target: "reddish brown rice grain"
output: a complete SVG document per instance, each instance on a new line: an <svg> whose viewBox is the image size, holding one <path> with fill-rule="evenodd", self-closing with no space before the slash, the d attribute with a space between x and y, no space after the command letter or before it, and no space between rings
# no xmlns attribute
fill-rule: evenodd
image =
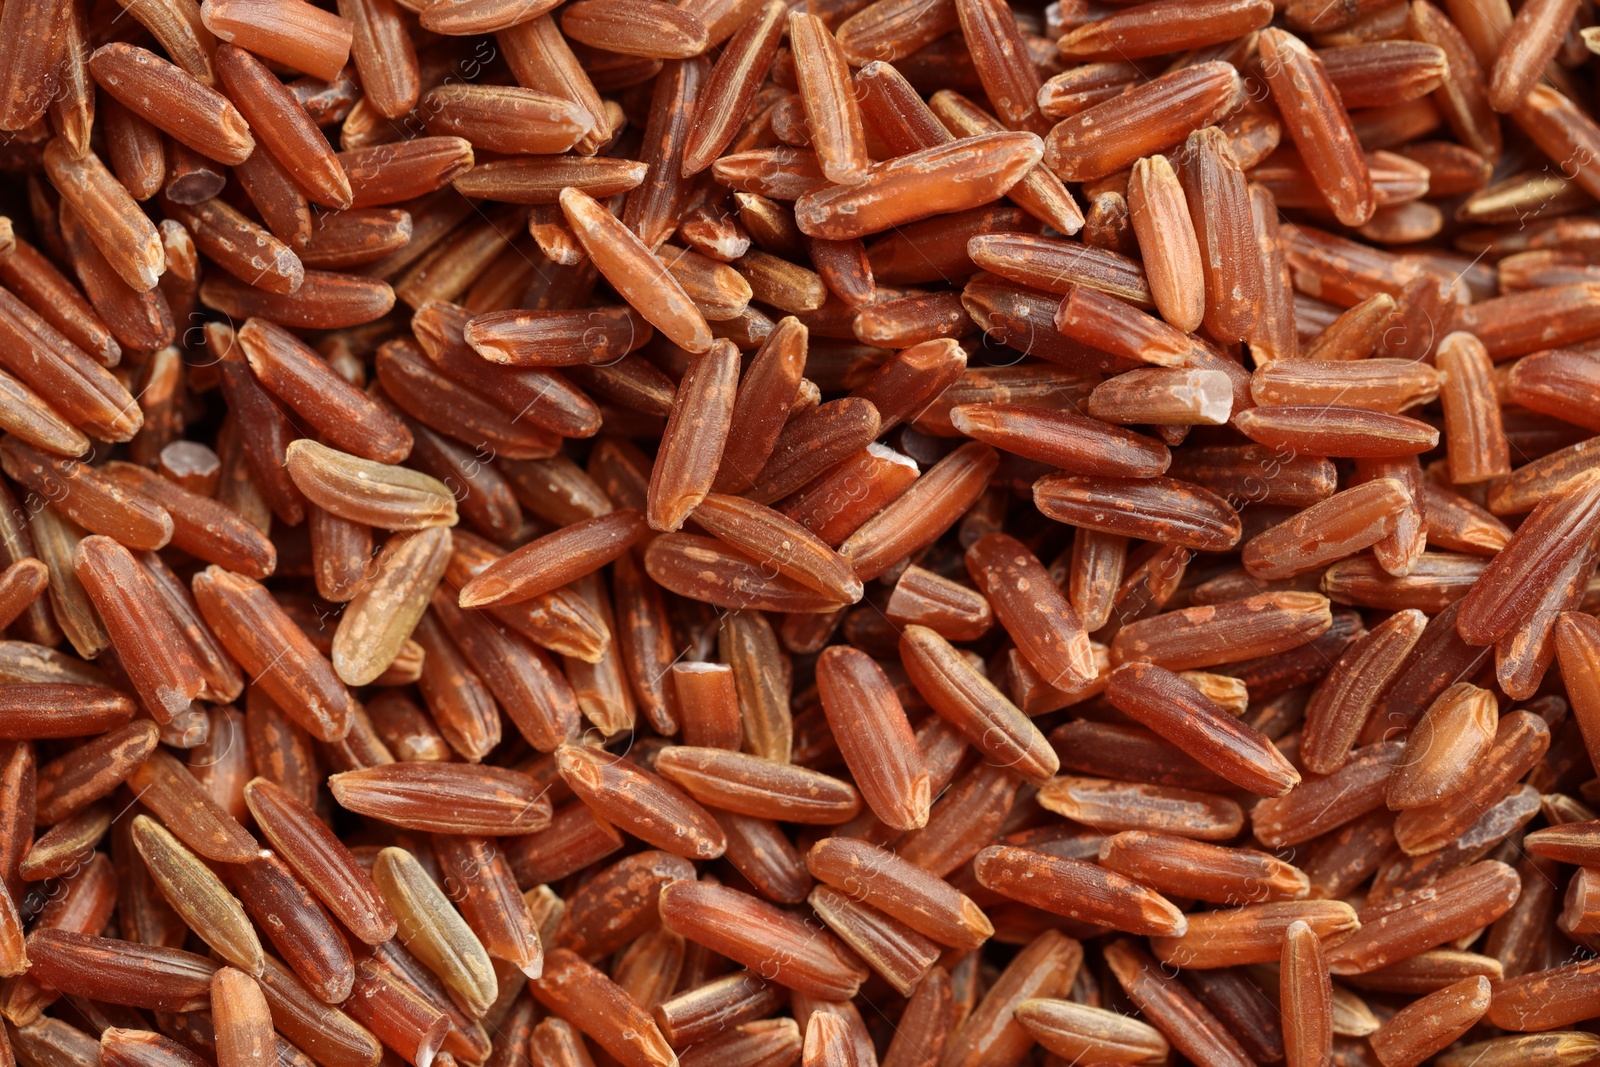
<svg viewBox="0 0 1600 1067"><path fill-rule="evenodd" d="M1119 298L1142 308L1154 307L1152 295L1142 267L1137 262L1110 251L1095 249L1091 246L1075 246L1061 240L1024 233L977 234L966 242L972 263L1020 285L1062 294L1070 293L1073 286L1082 285ZM966 291L970 295L973 288L970 283Z"/></svg>
<svg viewBox="0 0 1600 1067"><path fill-rule="evenodd" d="M968 1008L946 1043L939 1061L942 1067L975 1067L982 1063L1014 1064L1027 1054L1033 1038L1014 1017L1016 1006L1051 990L1059 991L1070 988L1085 956L1080 942L1048 929L1026 943L987 990L980 1003Z"/></svg>
<svg viewBox="0 0 1600 1067"><path fill-rule="evenodd" d="M127 109L112 97L101 104L111 170L136 200L147 200L161 190L166 174L166 158L162 135L153 125Z"/></svg>
<svg viewBox="0 0 1600 1067"><path fill-rule="evenodd" d="M1159 538L1162 542L1205 550L1221 550L1235 545L1241 528L1236 513L1221 497L1202 487L1163 477L1139 479L1052 475L1041 478L1033 487L1034 498L1042 513L1057 521L1101 532L1128 536Z"/></svg>
<svg viewBox="0 0 1600 1067"><path fill-rule="evenodd" d="M163 607L149 579L129 551L108 537L95 536L82 539L76 551L74 568L101 617L140 697L159 723L168 721L199 695L206 681L174 619Z"/></svg>
<svg viewBox="0 0 1600 1067"><path fill-rule="evenodd" d="M689 102L697 97L709 74L709 66L703 59L673 61L652 92L650 111L644 134L646 147L642 154L649 169L646 181L624 203L623 217L625 224L641 236L647 246L655 247L671 235L689 202L688 181L681 173L679 163L688 134L690 121Z"/></svg>
<svg viewBox="0 0 1600 1067"><path fill-rule="evenodd" d="M1168 1054L1167 1042L1156 1029L1130 1017L1104 1009L1063 999L1037 998L1018 1005L1016 1015L1019 1022L1048 1050L1064 1058L1091 1055L1106 1062L1135 1064L1158 1061Z"/></svg>
<svg viewBox="0 0 1600 1067"><path fill-rule="evenodd" d="M342 152L337 159L350 180L352 199L345 207L373 207L410 200L441 188L472 167L474 159L471 144L457 136L419 137L399 145L379 145Z"/></svg>
<svg viewBox="0 0 1600 1067"><path fill-rule="evenodd" d="M779 572L841 603L852 603L860 599L863 587L846 562L824 543L803 527L777 512L742 498L713 493L707 495L691 514L697 524L752 557L762 561Z"/></svg>
<svg viewBox="0 0 1600 1067"><path fill-rule="evenodd" d="M286 170L305 193L319 203L336 208L351 207L352 193L345 171L326 142L303 112L291 107L281 86L261 62L242 50L227 44L218 49L216 62L221 85L243 104L243 113L263 148Z"/></svg>
<svg viewBox="0 0 1600 1067"><path fill-rule="evenodd" d="M330 444L370 460L391 463L401 461L410 451L411 435L397 417L380 407L333 372L310 349L285 330L269 322L251 318L236 334L246 359L262 385L285 402L294 412L323 434Z"/></svg>
<svg viewBox="0 0 1600 1067"><path fill-rule="evenodd" d="M981 885L1001 895L1087 923L1152 936L1164 936L1182 932L1188 923L1181 913L1161 895L1118 874L1087 863L1020 848L993 845L976 855L973 868Z"/></svg>
<svg viewBox="0 0 1600 1067"><path fill-rule="evenodd" d="M882 422L876 408L870 401L857 397L845 397L802 412L785 424L772 445L767 461L747 492L757 503L775 503L837 467L840 463L872 445Z"/></svg>
<svg viewBox="0 0 1600 1067"><path fill-rule="evenodd" d="M1582 349L1554 349L1519 360L1508 377L1506 391L1509 399L1533 410L1583 425L1595 420L1583 409L1586 399L1593 389L1595 366Z"/></svg>
<svg viewBox="0 0 1600 1067"><path fill-rule="evenodd" d="M851 86L843 52L821 19L807 13L790 13L789 32L799 90L812 138L824 172L830 181L840 184L858 184L865 179L869 161L860 111Z"/></svg>
<svg viewBox="0 0 1600 1067"><path fill-rule="evenodd" d="M1231 903L1246 895L1257 900L1297 898L1305 895L1310 886L1306 875L1292 865L1263 853L1245 849L1230 849L1163 835L1138 832L1125 832L1106 839L1100 848L1099 857L1101 864L1173 895L1210 899L1220 903Z"/></svg>
<svg viewBox="0 0 1600 1067"><path fill-rule="evenodd" d="M227 965L211 977L211 1016L216 1027L216 1055L219 1064L226 1064L230 1067L251 1067L269 1062L277 1055L277 1043L267 1002L254 978Z"/></svg>
<svg viewBox="0 0 1600 1067"><path fill-rule="evenodd" d="M63 884L65 891L41 912L29 939L37 941L50 934L81 935L86 928L103 929L118 901L117 887L110 859L103 855L97 855ZM61 994L36 974L19 976L6 984L3 1010L8 1018L24 1025L36 1020ZM120 974L113 965L105 975L113 981L130 979L126 972ZM30 962L36 965L44 950L32 953ZM198 973L202 981L212 967L208 966ZM93 959L78 959L79 963L93 967ZM116 953L118 945L104 946ZM138 903L130 901L130 908L140 907ZM189 961L179 963L180 972ZM136 982L140 980L136 972L131 979Z"/></svg>
<svg viewBox="0 0 1600 1067"><path fill-rule="evenodd" d="M303 267L296 255L273 236L224 204L212 199L187 209L169 199L164 206L173 219L189 227L196 243L234 275L273 291L285 293L297 289L303 280Z"/></svg>
<svg viewBox="0 0 1600 1067"><path fill-rule="evenodd" d="M1233 719L1186 680L1154 664L1125 663L1112 672L1105 695L1115 707L1194 756L1199 762L1241 788L1267 796L1282 796L1301 780L1299 774L1266 738Z"/></svg>
<svg viewBox="0 0 1600 1067"><path fill-rule="evenodd" d="M365 1026L394 1054L409 1063L430 1063L450 1032L450 1019L445 1013L386 969L367 966L358 975L355 990L345 1001L346 1008L355 1020Z"/></svg>
<svg viewBox="0 0 1600 1067"><path fill-rule="evenodd" d="M1375 204L1366 162L1359 152L1347 114L1321 60L1302 41L1285 31L1266 29L1259 38L1264 75L1290 133L1308 163L1312 175L1339 220L1348 226L1358 226L1370 220Z"/></svg>
<svg viewBox="0 0 1600 1067"><path fill-rule="evenodd" d="M376 1038L342 1011L315 1000L289 971L269 955L266 962L266 970L258 980L267 999L275 1027L295 1045L313 1049L318 1061L345 1067L370 1067L380 1060L382 1050Z"/></svg>
<svg viewBox="0 0 1600 1067"><path fill-rule="evenodd" d="M62 929L40 929L29 936L28 945L33 976L60 989L112 1003L174 1011L194 1010L209 999L209 979L218 966L201 956L178 950L69 932Z"/></svg>
<svg viewBox="0 0 1600 1067"><path fill-rule="evenodd" d="M400 19L397 6L386 0L348 0L338 5L339 14L350 24L352 32L351 55L367 99L385 118L399 118L416 103L420 89L417 57L410 36Z"/></svg>
<svg viewBox="0 0 1600 1067"><path fill-rule="evenodd" d="M775 1008L783 997L778 987L764 982L749 971L739 971L678 994L654 1007L653 1014L663 1034L674 1046L686 1048L744 1020L763 1016L767 1008Z"/></svg>
<svg viewBox="0 0 1600 1067"><path fill-rule="evenodd" d="M1485 577L1463 601L1457 626L1464 640L1482 644L1502 636L1514 622L1507 616L1528 600L1530 594L1582 549L1573 543L1573 531L1587 529L1587 514L1600 487L1600 480L1584 476L1538 505L1486 571Z"/></svg>
<svg viewBox="0 0 1600 1067"><path fill-rule="evenodd" d="M855 1067L863 1062L861 1055L856 1049L845 1018L830 1012L817 1011L812 1014L807 1024L803 1044L802 1064L806 1067Z"/></svg>
<svg viewBox="0 0 1600 1067"><path fill-rule="evenodd" d="M324 908L275 854L267 853L228 870L229 881L250 916L262 925L273 945L317 998L333 1004L349 996L357 972L349 947ZM265 921L266 916L276 917L276 922Z"/></svg>
<svg viewBox="0 0 1600 1067"><path fill-rule="evenodd" d="M1524 7L1506 30L1502 48L1491 72L1489 99L1496 112L1512 111L1528 94L1545 66L1554 56L1576 9L1565 0L1544 0Z"/></svg>
<svg viewBox="0 0 1600 1067"><path fill-rule="evenodd" d="M226 312L235 321L259 318L287 327L303 329L335 329L369 323L388 313L394 307L395 293L388 284L352 275L308 270L295 293L281 296L248 285L229 276L208 278L201 286L201 299Z"/></svg>
<svg viewBox="0 0 1600 1067"><path fill-rule="evenodd" d="M857 339L865 343L880 344L892 347L909 347L921 342L958 335L966 330L970 321L956 294L950 293L884 302L858 311L853 326Z"/></svg>
<svg viewBox="0 0 1600 1067"><path fill-rule="evenodd" d="M802 1054L802 1038L795 1020L788 1018L774 1018L743 1023L685 1053L679 1062L691 1067L711 1067L725 1060L794 1063Z"/></svg>
<svg viewBox="0 0 1600 1067"><path fill-rule="evenodd" d="M914 686L936 711L965 734L985 754L1032 782L1043 783L1058 769L1059 762L1042 735L1014 704L946 640L924 626L908 626L900 638L900 652L903 664Z"/></svg>
<svg viewBox="0 0 1600 1067"><path fill-rule="evenodd" d="M712 489L733 415L737 388L738 350L728 341L714 342L681 382L663 438L663 444L652 469L646 512L653 530L676 531Z"/></svg>
<svg viewBox="0 0 1600 1067"><path fill-rule="evenodd" d="M298 252L309 244L312 227L312 217L307 199L289 174L265 148L259 148L244 163L235 167L234 172L242 188L261 215L268 229Z"/></svg>
<svg viewBox="0 0 1600 1067"><path fill-rule="evenodd" d="M806 488L790 497L784 504L783 511L831 545L837 546L885 505L902 494L918 475L915 462L874 442L865 449L845 457L828 472L815 478Z"/></svg>
<svg viewBox="0 0 1600 1067"><path fill-rule="evenodd" d="M1303 921L1297 920L1286 930L1280 968L1280 999L1282 1008L1286 1065L1290 1067L1303 1067L1329 1062L1334 1034L1334 1024L1337 1008L1320 937Z"/></svg>
<svg viewBox="0 0 1600 1067"><path fill-rule="evenodd" d="M1438 990L1406 1006L1369 1037L1373 1050L1384 1067L1411 1067L1450 1044L1474 1025L1491 1005L1489 981L1482 976L1475 976Z"/></svg>
<svg viewBox="0 0 1600 1067"><path fill-rule="evenodd" d="M801 375L808 342L808 333L795 317L787 317L780 322L758 351L739 386L714 488L719 494L748 489L754 482L779 439Z"/></svg>
<svg viewBox="0 0 1600 1067"><path fill-rule="evenodd" d="M1053 778L1041 787L1038 800L1041 806L1110 834L1126 830L1151 830L1207 841L1228 840L1243 826L1244 814L1235 802L1217 795L1184 788L1146 785L1067 775Z"/></svg>
<svg viewBox="0 0 1600 1067"><path fill-rule="evenodd" d="M594 403L559 374L537 368L496 367L474 357L463 340L466 309L438 301L424 303L413 318L413 329L427 362L419 360L416 348L401 341L387 343L379 350L378 373L391 381L386 390L400 407L464 443L479 445L484 435L500 442L498 450L509 459L550 459L553 435L591 436L599 427L599 413ZM438 383L435 393L448 392L450 400L435 407L427 405L425 383Z"/></svg>
<svg viewBox="0 0 1600 1067"><path fill-rule="evenodd" d="M293 707L298 722L323 740L337 740L348 730L350 696L327 663L264 588L249 579L214 566L194 579L194 592L201 611L230 654L285 708ZM285 661L303 665L288 678L279 664Z"/></svg>
<svg viewBox="0 0 1600 1067"><path fill-rule="evenodd" d="M7 474L36 492L58 500L66 515L91 530L116 536L135 549L159 549L173 537L173 521L163 508L148 499L138 498L90 467L36 451L15 438L7 437L0 452Z"/></svg>
<svg viewBox="0 0 1600 1067"><path fill-rule="evenodd" d="M0 97L4 102L0 110L0 127L8 131L23 130L43 118L47 109L60 89L61 62L57 51L58 39L66 34L68 24L75 21L73 6L67 4L43 2L26 5L0 21L7 42L4 79L0 84Z"/></svg>
<svg viewBox="0 0 1600 1067"><path fill-rule="evenodd" d="M1429 535L1438 546L1445 549L1472 554L1496 553L1509 542L1511 531L1487 510L1456 494L1429 484L1424 484L1425 505L1431 515ZM1507 484L1503 478L1495 484Z"/></svg>
<svg viewBox="0 0 1600 1067"><path fill-rule="evenodd" d="M663 848L692 857L719 856L725 845L725 837L707 812L693 799L676 785L642 769L580 746L566 745L556 753L564 780L598 815Z"/></svg>
<svg viewBox="0 0 1600 1067"><path fill-rule="evenodd" d="M63 756L39 767L37 779L37 820L47 826L63 821L114 790L153 750L158 738L154 724L145 720L140 720L110 731Z"/></svg>
<svg viewBox="0 0 1600 1067"><path fill-rule="evenodd" d="M1368 909L1367 919L1353 936L1330 949L1329 964L1334 973L1361 973L1397 961L1453 938L1452 929L1476 929L1502 915L1515 899L1521 886L1514 870L1493 861L1486 861L1444 876L1442 884L1398 896L1380 905L1381 910ZM1459 887L1458 893L1444 890Z"/></svg>
<svg viewBox="0 0 1600 1067"><path fill-rule="evenodd" d="M1493 742L1498 720L1498 708L1489 692L1466 683L1458 683L1441 694L1423 715L1407 740L1407 750L1388 784L1387 801L1391 809L1400 810L1439 802L1460 779L1460 775L1480 759Z"/></svg>
<svg viewBox="0 0 1600 1067"><path fill-rule="evenodd" d="M1228 63L1210 62L1184 68L1133 88L1129 92L1079 112L1050 131L1045 164L1065 181L1088 181L1117 172L1141 158L1171 146L1229 110L1241 92L1238 72Z"/></svg>
<svg viewBox="0 0 1600 1067"><path fill-rule="evenodd" d="M1085 686L1096 677L1088 637L1069 603L1049 578L1042 564L1019 541L1004 534L990 534L974 542L966 554L967 570L990 601L1000 623L1010 633L1027 659L1052 686L1068 690Z"/></svg>
<svg viewBox="0 0 1600 1067"><path fill-rule="evenodd" d="M248 577L264 578L276 568L276 549L263 534L237 515L207 498L186 490L169 479L153 475L144 468L113 461L101 469L111 479L153 500L173 516L173 544L198 558L224 566Z"/></svg>
<svg viewBox="0 0 1600 1067"><path fill-rule="evenodd" d="M673 15L652 11L632 0L581 0L578 4L565 8L561 22L562 31L568 36L594 48L630 55L659 59L681 59L696 55L704 50L708 42L708 31L699 18L686 10L679 10Z"/></svg>
<svg viewBox="0 0 1600 1067"><path fill-rule="evenodd" d="M796 200L796 223L804 234L817 238L844 239L868 235L936 214L981 206L999 198L1040 162L1041 148L1036 136L1019 133L995 133L969 138L898 157L875 166L860 184L807 191Z"/></svg>
<svg viewBox="0 0 1600 1067"><path fill-rule="evenodd" d="M1395 478L1380 478L1341 492L1303 511L1293 519L1257 535L1244 545L1240 559L1253 576L1263 579L1286 578L1315 569L1370 547L1394 531L1401 511L1409 505L1412 496L1405 485Z"/></svg>
<svg viewBox="0 0 1600 1067"><path fill-rule="evenodd" d="M783 814L791 821L826 825L845 822L861 811L861 799L856 789L847 782L809 769L792 765L771 763L748 755L721 749L679 746L657 759L656 771L697 800L709 806L759 818L774 818Z"/></svg>
<svg viewBox="0 0 1600 1067"><path fill-rule="evenodd" d="M595 157L535 156L495 160L467 170L453 181L454 188L463 195L502 202L543 205L556 204L563 188L574 187L592 196L606 197L635 188L646 176L646 167L640 163Z"/></svg>
<svg viewBox="0 0 1600 1067"><path fill-rule="evenodd" d="M957 0L956 9L961 29L977 75L1003 123L1009 128L1044 133L1048 124L1039 113L1036 100L1041 80L1035 65L1031 60L1009 6L1004 0Z"/></svg>
<svg viewBox="0 0 1600 1067"><path fill-rule="evenodd" d="M214 0L201 5L201 14L206 26L218 39L328 82L336 81L348 59L352 32L347 20L320 9L306 9L292 3L262 3L255 0Z"/></svg>
<svg viewBox="0 0 1600 1067"><path fill-rule="evenodd" d="M24 383L8 374L0 373L0 423L7 432L38 448L64 456L80 456L89 450L89 440Z"/></svg>
<svg viewBox="0 0 1600 1067"><path fill-rule="evenodd" d="M1164 155L1154 155L1135 161L1128 183L1128 200L1132 224L1139 243L1154 301L1165 319L1176 329L1190 333L1199 327L1205 309L1202 266L1189 208L1173 168Z"/></svg>
<svg viewBox="0 0 1600 1067"><path fill-rule="evenodd" d="M979 494L997 462L997 454L990 447L972 442L954 451L934 465L914 486L896 497L891 504L850 534L838 549L864 581L878 576L895 562L929 544L952 525Z"/></svg>
<svg viewBox="0 0 1600 1067"><path fill-rule="evenodd" d="M501 558L479 573L462 589L459 599L463 608L528 600L558 588L608 562L627 551L645 533L639 513L630 508L577 523Z"/></svg>
<svg viewBox="0 0 1600 1067"><path fill-rule="evenodd" d="M1306 724L1303 732L1301 752L1307 768L1319 774L1331 774L1344 764L1381 691L1392 681L1421 635L1427 617L1415 609L1405 609L1376 626L1350 646L1313 693L1306 709Z"/></svg>
<svg viewBox="0 0 1600 1067"><path fill-rule="evenodd" d="M1491 388L1492 370L1488 355L1482 345L1469 335L1451 334L1440 342L1437 358L1445 383L1441 395L1446 421L1446 433L1452 437L1450 451L1452 480L1458 484L1483 481L1510 473L1510 466L1498 405L1492 400L1485 401L1485 392Z"/></svg>
<svg viewBox="0 0 1600 1067"><path fill-rule="evenodd" d="M89 62L90 71L101 88L118 98L124 105L186 146L213 160L230 165L242 163L256 146L248 124L229 99L148 50L116 41L96 49ZM165 101L165 106L156 106L157 97Z"/></svg>
<svg viewBox="0 0 1600 1067"><path fill-rule="evenodd" d="M108 804L94 804L65 819L38 837L18 866L18 874L26 881L37 881L69 874L93 860L95 847L110 827L112 814Z"/></svg>
<svg viewBox="0 0 1600 1067"><path fill-rule="evenodd" d="M993 613L988 600L969 587L913 565L903 572L895 585L885 609L886 616L897 625L923 624L949 640L971 640L981 636L991 628Z"/></svg>
<svg viewBox="0 0 1600 1067"><path fill-rule="evenodd" d="M1180 174L1201 253L1206 295L1205 330L1217 340L1228 341L1249 336L1259 320L1265 296L1266 279L1255 251L1254 225L1244 176L1224 134L1212 126L1192 132L1185 143Z"/></svg>
<svg viewBox="0 0 1600 1067"><path fill-rule="evenodd" d="M594 815L582 802L569 804L557 810L546 830L520 837L508 846L508 859L519 882L548 882L587 866L620 848L622 843L621 835L608 823Z"/></svg>
<svg viewBox="0 0 1600 1067"><path fill-rule="evenodd" d="M665 244L657 253L657 257L703 315L713 322L730 322L747 314L753 293L751 283L740 270L685 249ZM780 279L775 287L781 294L787 288Z"/></svg>
<svg viewBox="0 0 1600 1067"><path fill-rule="evenodd" d="M1075 234L1083 225L1083 215L1071 193L1049 169L1041 165L1028 171L1008 195L1020 207L1036 218L1063 234ZM981 108L952 92L940 91L930 100L929 107L955 137L967 137L1003 131L1005 126Z"/></svg>
<svg viewBox="0 0 1600 1067"><path fill-rule="evenodd" d="M545 605L535 601L531 612L519 616L514 609L497 609L493 619L480 613L463 611L457 604L458 593L446 583L435 589L430 608L468 666L478 675L524 737L542 751L551 751L571 737L579 725L579 710L572 689L550 660L523 630L538 634L541 641L569 653L593 646L591 634L574 634L573 619L550 618L573 607L559 597ZM579 625L592 629L594 621L586 610ZM509 633L499 620L508 616L515 629Z"/></svg>
<svg viewBox="0 0 1600 1067"><path fill-rule="evenodd" d="M1476 764L1445 800L1433 806L1402 812L1395 825L1395 835L1403 850L1412 855L1424 854L1449 844L1476 822L1488 808L1531 768L1548 748L1550 735L1542 720L1528 712L1516 711L1502 717L1495 738L1483 760Z"/></svg>
<svg viewBox="0 0 1600 1067"><path fill-rule="evenodd" d="M36 765L31 745L12 745L0 770L0 796L8 802L7 814L0 822L0 855L6 865L0 876L14 900L23 893L24 883L18 869L23 856L31 846L32 828L26 824L31 821L28 812L36 808Z"/></svg>
<svg viewBox="0 0 1600 1067"><path fill-rule="evenodd" d="M492 957L509 961L529 977L537 976L543 970L543 950L533 916L517 887L505 857L487 838L446 838L439 846L441 863L451 876L448 886L453 900L468 924Z"/></svg>
<svg viewBox="0 0 1600 1067"><path fill-rule="evenodd" d="M62 334L103 366L115 366L121 358L121 347L78 288L34 246L18 239L10 254L0 258L0 280L28 306L44 307L42 314Z"/></svg>
<svg viewBox="0 0 1600 1067"><path fill-rule="evenodd" d="M674 691L666 683L667 671L677 652L672 647L663 591L630 554L618 558L614 571L618 652L637 705L648 721L662 729L673 730L678 722Z"/></svg>
<svg viewBox="0 0 1600 1067"><path fill-rule="evenodd" d="M1396 359L1373 358L1358 360L1344 367L1327 360L1278 359L1252 374L1251 393L1258 404L1300 406L1337 401L1342 405L1389 412L1403 411L1432 401L1439 395L1440 375L1427 365Z"/></svg>
<svg viewBox="0 0 1600 1067"><path fill-rule="evenodd" d="M176 203L193 204L214 198L226 185L226 172L218 162L180 140L170 138L165 141L166 172L163 190L167 198Z"/></svg>
<svg viewBox="0 0 1600 1067"><path fill-rule="evenodd" d="M1210 969L1279 959L1288 930L1298 923L1305 923L1312 936L1341 944L1361 925L1353 908L1341 901L1311 900L1272 902L1211 911L1191 917L1189 930L1179 935L1152 939L1152 951L1165 964L1197 969Z"/></svg>
<svg viewBox="0 0 1600 1067"><path fill-rule="evenodd" d="M1437 429L1405 416L1340 407L1273 406L1256 408L1240 413L1234 425L1253 440L1271 446L1278 446L1294 439L1325 454L1365 458L1382 458L1420 454L1436 446L1440 435Z"/></svg>
<svg viewBox="0 0 1600 1067"><path fill-rule="evenodd" d="M644 566L651 579L664 589L724 608L803 613L830 612L840 606L838 601L775 572L767 562L727 546L724 541L675 532L657 537L645 552Z"/></svg>
<svg viewBox="0 0 1600 1067"><path fill-rule="evenodd" d="M76 211L64 205L59 214L62 235L67 247L67 253L92 304L104 317L120 340L131 347L154 348L164 347L172 341L175 329L163 294L156 291L141 292L125 283L111 264L95 245L86 223Z"/></svg>
<svg viewBox="0 0 1600 1067"><path fill-rule="evenodd" d="M760 196L776 201L793 201L826 185L816 154L809 149L778 147L727 154L716 160L711 169L715 179L740 193Z"/></svg>
<svg viewBox="0 0 1600 1067"><path fill-rule="evenodd" d="M45 150L45 166L53 186L61 193L63 201L88 220L88 233L122 279L141 292L153 288L165 265L165 257L157 231L127 191L93 154L80 159L73 158L64 144L54 141Z"/></svg>
<svg viewBox="0 0 1600 1067"><path fill-rule="evenodd" d="M828 886L817 886L806 900L829 927L874 970L904 995L908 993L936 961L940 953L939 946L904 924Z"/></svg>
<svg viewBox="0 0 1600 1067"><path fill-rule="evenodd" d="M693 352L704 352L711 347L711 339L703 318L689 303L682 290L651 257L645 247L591 198L578 190L569 188L561 194L562 208L582 243L601 271L624 295L632 297L641 314L669 338Z"/></svg>
<svg viewBox="0 0 1600 1067"><path fill-rule="evenodd" d="M968 898L947 883L890 852L849 838L831 837L820 842L807 854L806 863L812 874L833 887L897 919L923 935L952 947L965 947L981 943L994 931L985 914Z"/></svg>
<svg viewBox="0 0 1600 1067"><path fill-rule="evenodd" d="M812 930L792 916L741 892L700 882L679 881L662 888L660 902L663 923L696 943L703 944L795 991L828 999L847 999L867 976L853 956L827 932Z"/></svg>

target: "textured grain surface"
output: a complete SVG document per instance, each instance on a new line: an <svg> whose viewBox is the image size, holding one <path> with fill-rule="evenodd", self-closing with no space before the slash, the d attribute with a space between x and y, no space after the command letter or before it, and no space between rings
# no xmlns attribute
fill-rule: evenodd
<svg viewBox="0 0 1600 1067"><path fill-rule="evenodd" d="M1579 1065L1595 1058L1600 939L1600 474L1600 230L1593 13L1575 0L820 1L472 0L11 0L0 29L0 624L0 1067L516 1067L875 1067Z"/></svg>

